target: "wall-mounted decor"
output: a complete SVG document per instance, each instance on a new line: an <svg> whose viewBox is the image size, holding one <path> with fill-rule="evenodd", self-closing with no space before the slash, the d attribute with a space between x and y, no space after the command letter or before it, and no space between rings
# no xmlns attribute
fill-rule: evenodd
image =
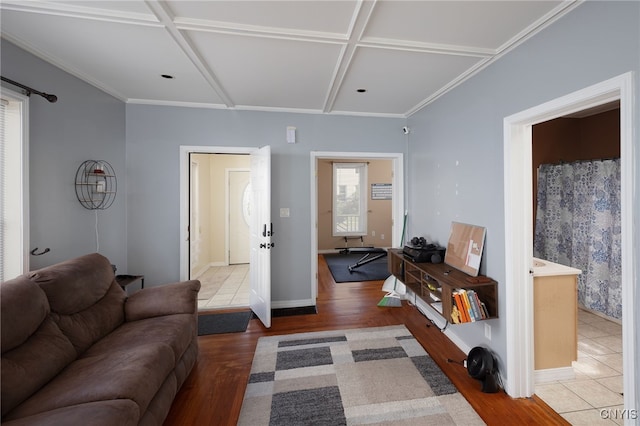
<svg viewBox="0 0 640 426"><path fill-rule="evenodd" d="M115 198L117 190L117 181L115 173L112 167L108 162L100 160L87 160L80 165L76 173L75 184L76 196L81 205L87 209L92 210L104 210L111 206Z"/></svg>

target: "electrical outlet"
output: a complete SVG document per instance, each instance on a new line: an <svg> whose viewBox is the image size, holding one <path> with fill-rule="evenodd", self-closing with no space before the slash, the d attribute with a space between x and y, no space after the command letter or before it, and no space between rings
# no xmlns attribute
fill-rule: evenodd
<svg viewBox="0 0 640 426"><path fill-rule="evenodd" d="M489 324L485 323L484 326L484 333L486 338L490 341L491 341L491 327Z"/></svg>
<svg viewBox="0 0 640 426"><path fill-rule="evenodd" d="M381 240L384 240L384 234L381 234L380 237Z"/></svg>
<svg viewBox="0 0 640 426"><path fill-rule="evenodd" d="M375 237L375 230L372 230L371 232L371 236L374 237Z"/></svg>

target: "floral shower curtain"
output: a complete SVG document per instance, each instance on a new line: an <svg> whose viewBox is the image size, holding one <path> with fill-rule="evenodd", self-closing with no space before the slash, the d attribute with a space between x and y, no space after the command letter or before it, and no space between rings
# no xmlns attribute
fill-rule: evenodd
<svg viewBox="0 0 640 426"><path fill-rule="evenodd" d="M586 307L617 319L622 318L621 291L621 246L620 159L584 161L554 165L542 164L538 171L538 197L534 241L534 257L581 269L582 273L578 279L578 302Z"/></svg>

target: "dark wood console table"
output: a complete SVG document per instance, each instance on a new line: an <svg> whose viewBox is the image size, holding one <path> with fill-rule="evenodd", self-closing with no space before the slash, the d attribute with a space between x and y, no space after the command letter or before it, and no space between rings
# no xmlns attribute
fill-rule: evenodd
<svg viewBox="0 0 640 426"><path fill-rule="evenodd" d="M497 282L487 277L476 277L486 282L470 282L471 276L444 263L416 263L405 257L401 249L389 249L388 254L388 270L426 303L434 309L449 323L456 323L452 319L453 306L456 306L455 294L471 290L477 294L477 298L486 308L485 315L477 316L470 322L498 317L498 299Z"/></svg>

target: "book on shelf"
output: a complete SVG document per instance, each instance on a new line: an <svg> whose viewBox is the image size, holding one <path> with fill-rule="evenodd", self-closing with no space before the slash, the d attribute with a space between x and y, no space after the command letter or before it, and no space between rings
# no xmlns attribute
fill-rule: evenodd
<svg viewBox="0 0 640 426"><path fill-rule="evenodd" d="M480 306L478 302L477 301L477 296L474 290L470 289L471 290L467 290L467 295L470 307L471 307L472 313L476 321L477 320L483 320L482 315L480 311Z"/></svg>
<svg viewBox="0 0 640 426"><path fill-rule="evenodd" d="M471 322L471 318L469 314L468 301L465 294L464 290L460 289L456 289L453 293L455 300L456 305L460 313L462 323Z"/></svg>
<svg viewBox="0 0 640 426"><path fill-rule="evenodd" d="M459 323L473 322L490 318L487 308L484 302L481 301L476 291L472 289L464 289L458 288L453 291L452 318L455 324L454 311L455 307L455 317L459 319Z"/></svg>

